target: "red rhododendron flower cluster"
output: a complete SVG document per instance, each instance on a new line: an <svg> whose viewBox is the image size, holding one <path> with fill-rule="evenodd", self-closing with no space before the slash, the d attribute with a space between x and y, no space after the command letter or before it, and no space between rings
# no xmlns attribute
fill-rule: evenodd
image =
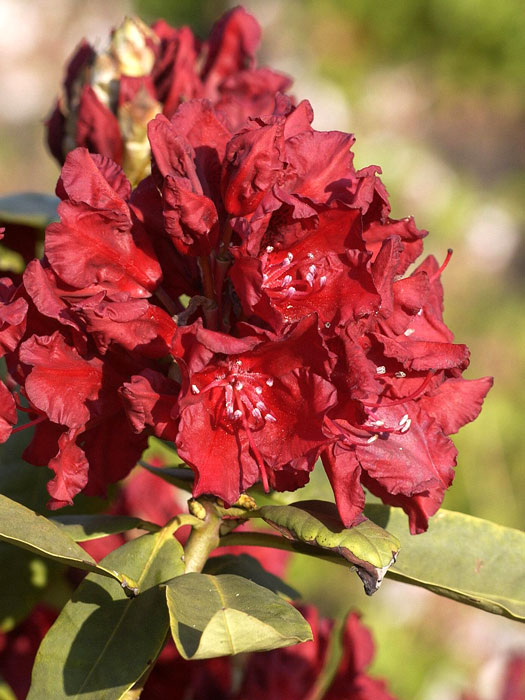
<svg viewBox="0 0 525 700"><path fill-rule="evenodd" d="M412 219L393 220L389 215L388 197L375 166L356 171L352 163L352 136L338 131L322 132L312 129L313 112L307 100L297 105L280 92L264 103L265 112L235 123L221 102L196 97L157 116L147 125L152 157L151 173L134 190L116 162L80 147L67 155L57 187L60 221L47 227L43 260L31 261L18 288L6 281L2 294L0 347L37 431L24 457L32 463L49 465L56 475L49 485L51 509L67 505L80 490L96 494L131 470L151 434L175 444L179 454L195 473L194 495L211 494L230 504L258 481L267 489L293 490L305 484L320 457L333 488L341 518L348 527L362 519L365 487L389 504L400 506L409 514L411 532L423 532L453 479L457 451L448 436L476 417L492 379L465 380L461 377L470 360L467 347L456 343L443 320L442 266L431 256L407 272L422 251L425 232L417 229ZM238 9L221 20L208 43L204 85L233 84L256 41L239 31L252 21ZM13 399L2 385L1 439L6 439L15 421Z"/></svg>
<svg viewBox="0 0 525 700"><path fill-rule="evenodd" d="M202 41L195 37L189 27L173 28L162 20L149 27L137 18L127 18L120 27L113 31L108 48L97 53L85 40L80 44L67 67L63 91L48 122L48 144L53 154L62 164L66 154L76 146L85 146L88 150L109 157L122 166L132 181L137 182L149 168L149 147L145 125L159 112L170 118L182 102L196 98L206 98L215 103L232 128L238 128L247 117L271 113L276 91L286 91L291 82L288 77L268 68L256 66L255 54L259 44L261 31L257 21L240 6L228 12L214 25L207 40Z"/></svg>

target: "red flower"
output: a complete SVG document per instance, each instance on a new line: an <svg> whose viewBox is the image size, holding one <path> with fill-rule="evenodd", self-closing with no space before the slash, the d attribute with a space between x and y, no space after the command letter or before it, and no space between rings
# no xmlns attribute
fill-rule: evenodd
<svg viewBox="0 0 525 700"><path fill-rule="evenodd" d="M349 322L371 314L379 307L380 298L375 289L368 263L369 254L361 250L362 242L356 226L357 218L356 213L345 209L329 209L318 214L316 225L307 231L299 241L287 244L280 240L278 228L274 229L275 240L267 239L276 245L268 245L257 257L243 255L241 248L232 250L235 259L230 274L246 314L255 314L265 321L277 332L313 312L318 314L321 326L328 328Z"/></svg>
<svg viewBox="0 0 525 700"><path fill-rule="evenodd" d="M51 336L33 336L22 344L20 350L20 361L32 368L25 379L24 392L36 412L49 419L50 423L40 424L30 447L25 456L30 461L49 465L56 475L47 487L52 498L49 507L56 508L72 503L72 498L88 484L90 493L103 493L106 485L125 476L136 462L145 446L145 439L134 434L128 425L117 390L124 380L115 367L97 357L84 357L74 348L67 344L58 331ZM121 435L118 444L114 439L115 434Z"/></svg>
<svg viewBox="0 0 525 700"><path fill-rule="evenodd" d="M111 293L126 292L132 297L147 297L160 279L161 271L151 245L140 223L134 217L127 203L131 189L121 169L106 158L96 155L90 155L86 149L77 149L67 156L56 191L63 200L58 209L61 222L52 224L46 229L45 255L56 274L66 283L77 288L96 286L98 290L106 290Z"/></svg>
<svg viewBox="0 0 525 700"><path fill-rule="evenodd" d="M196 475L194 495L208 493L233 503L242 491L260 480L267 489L292 490L305 484L317 458L322 456L342 519L348 527L362 518L365 488L409 513L411 532L423 532L453 479L456 451L448 435L476 416L492 380L462 380L470 356L465 345L455 343L443 319L442 267L431 256L407 277L406 270L422 251L423 232L410 219L390 220L388 198L375 166L354 170L350 134L312 129L313 111L306 100L295 107L287 96L250 91L247 104L265 105L266 114L252 114L242 126L234 125L218 105L232 107L232 94L257 87L264 74L252 71L259 30L253 18L239 8L228 13L212 32L201 73L194 72L201 48L187 30L173 31L161 22L153 31L131 20L116 32L110 60L120 61L119 108L139 98L165 100L170 117L158 115L148 127L153 158L151 174L134 190L116 163L79 147L68 155L57 188L61 221L47 227L44 261L29 263L21 288L6 287L0 338L12 379L20 384L38 429L25 458L50 464L57 475L50 488L55 505L68 502L81 488L93 492L128 473L150 433L173 442ZM128 75L123 67L129 59L119 42L132 25L138 37L136 74ZM126 446L118 452L110 440L115 429L126 435ZM98 59L81 51L78 65ZM181 95L187 100L172 113Z"/></svg>
<svg viewBox="0 0 525 700"><path fill-rule="evenodd" d="M180 423L176 442L179 454L198 473L193 494L211 493L232 504L243 491L260 479L267 488L269 483L275 486L275 472L291 470L308 472L313 466L321 448L326 441L322 431L323 416L336 399L333 387L323 377L328 356L317 330L316 318L311 315L286 336L264 340L252 336L237 340L209 333L197 332L196 341L213 354L207 362L187 369L186 387L179 398Z"/></svg>
<svg viewBox="0 0 525 700"><path fill-rule="evenodd" d="M0 381L0 443L6 442L11 434L13 426L17 424L17 414L15 401L11 393L4 383Z"/></svg>
<svg viewBox="0 0 525 700"><path fill-rule="evenodd" d="M0 278L0 357L2 357L7 353L14 351L24 334L26 326L26 318L28 306L26 301L17 292L17 288L10 278Z"/></svg>
<svg viewBox="0 0 525 700"><path fill-rule="evenodd" d="M149 149L146 137L146 123L160 112L171 118L180 104L194 98L207 98L217 105L232 127L237 128L249 117L272 112L276 92L286 90L291 82L287 77L268 68L256 68L255 56L260 40L260 28L254 17L240 6L226 13L214 26L207 41L201 43L187 27L176 29L161 21L149 28L137 19L129 18L113 33L108 49L98 53L84 41L74 54L67 68L63 93L48 121L48 144L53 155L62 163L68 152L79 145L109 158L121 165L135 184L148 174Z"/></svg>

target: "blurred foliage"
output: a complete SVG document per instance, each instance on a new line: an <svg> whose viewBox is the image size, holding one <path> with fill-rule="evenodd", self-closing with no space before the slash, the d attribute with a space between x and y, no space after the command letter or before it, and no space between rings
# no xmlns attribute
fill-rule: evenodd
<svg viewBox="0 0 525 700"><path fill-rule="evenodd" d="M344 19L352 21L351 41L355 53L361 55L361 60L368 65L390 65L407 61L415 61L450 84L456 89L471 88L483 89L519 88L525 86L525 73L523 69L523 57L525 53L525 16L521 0L486 0L482 3L477 0L439 0L392 2L385 0L372 3L367 0L327 0L321 3L316 0L308 0L309 15L319 15L326 19L327 14L336 15L339 23Z"/></svg>
<svg viewBox="0 0 525 700"><path fill-rule="evenodd" d="M228 3L223 0L179 0L175 2L163 0L134 0L134 11L149 23L161 18L173 26L189 25L198 37L205 37L214 21L227 9Z"/></svg>

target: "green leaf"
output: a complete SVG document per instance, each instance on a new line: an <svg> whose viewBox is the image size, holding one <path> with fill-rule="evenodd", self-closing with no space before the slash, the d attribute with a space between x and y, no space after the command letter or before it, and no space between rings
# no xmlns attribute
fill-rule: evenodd
<svg viewBox="0 0 525 700"><path fill-rule="evenodd" d="M141 460L138 464L153 474L159 477L165 481L179 488L187 491L191 493L193 489L194 475L190 469L185 467L155 467Z"/></svg>
<svg viewBox="0 0 525 700"><path fill-rule="evenodd" d="M430 520L428 532L411 537L408 531L407 517L400 509L377 505L370 505L365 508L366 516L386 527L401 539L401 553L395 565L389 570L389 576L397 580L421 586L439 594L490 612L525 622L525 533L458 512L441 510Z"/></svg>
<svg viewBox="0 0 525 700"><path fill-rule="evenodd" d="M53 474L49 468L32 466L19 457L33 437L34 429L30 428L11 435L8 441L0 446L0 493L38 512L44 512L46 502L50 499L45 486ZM19 413L19 424L27 423L27 417Z"/></svg>
<svg viewBox="0 0 525 700"><path fill-rule="evenodd" d="M0 494L0 539L33 552L64 564L110 577L118 581L128 594L135 595L136 584L130 577L120 573L116 570L97 565L94 559L70 538L60 527L41 515Z"/></svg>
<svg viewBox="0 0 525 700"><path fill-rule="evenodd" d="M254 651L265 651L295 644L312 639L310 627L299 612L288 603L267 589L242 577L228 574L215 576L206 574L190 573L170 581L166 588L172 635L178 650L185 659L201 659Z"/></svg>
<svg viewBox="0 0 525 700"><path fill-rule="evenodd" d="M394 563L399 549L399 542L396 537L369 520L363 522L351 528L344 528L337 511L335 504L322 501L301 501L285 506L264 506L257 511L264 520L278 530L285 537L296 542L338 554L352 564L363 583L365 591L369 596L378 589L388 568Z"/></svg>
<svg viewBox="0 0 525 700"><path fill-rule="evenodd" d="M10 223L23 224L38 228L44 228L52 221L57 220L57 207L60 200L54 195L36 192L24 192L0 197L0 221Z"/></svg>
<svg viewBox="0 0 525 700"><path fill-rule="evenodd" d="M86 541L114 534L118 534L133 529L139 529L151 531L159 531L160 527L152 523L133 517L102 514L93 514L81 515L73 514L69 515L55 516L49 519L59 526L61 531L65 533L76 542Z"/></svg>
<svg viewBox="0 0 525 700"><path fill-rule="evenodd" d="M183 573L182 546L171 534L162 531L154 534L147 534L127 543L104 558L102 562L107 569L124 568L132 574L142 591L135 599L127 599L123 591L100 577L88 575L67 604L42 642L36 658L28 700L40 700L44 698L63 700L74 698L85 700L116 700L122 697L154 662L161 650L169 627L169 620L163 591L159 585Z"/></svg>
<svg viewBox="0 0 525 700"><path fill-rule="evenodd" d="M300 594L293 588L280 579L279 577L267 571L256 558L245 553L237 555L230 554L212 557L207 562L204 568L204 573L215 574L232 574L243 577L256 583L290 600L295 600L300 598Z"/></svg>

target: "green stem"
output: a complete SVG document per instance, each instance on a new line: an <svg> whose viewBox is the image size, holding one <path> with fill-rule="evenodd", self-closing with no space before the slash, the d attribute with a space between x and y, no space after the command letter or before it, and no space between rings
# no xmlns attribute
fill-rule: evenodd
<svg viewBox="0 0 525 700"><path fill-rule="evenodd" d="M185 567L185 573L197 573L201 572L211 552L219 546L219 531L222 520L214 511L212 505L206 502L202 503L206 511L206 515L201 524L199 528L193 528L185 547L184 555Z"/></svg>

